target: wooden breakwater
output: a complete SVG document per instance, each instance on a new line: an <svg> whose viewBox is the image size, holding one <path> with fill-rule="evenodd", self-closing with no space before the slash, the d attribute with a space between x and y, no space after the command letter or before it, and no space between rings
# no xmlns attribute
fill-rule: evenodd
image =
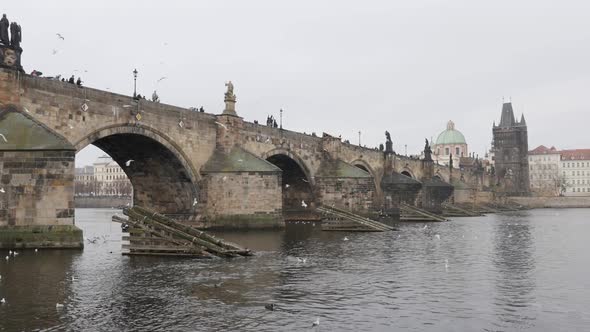
<svg viewBox="0 0 590 332"><path fill-rule="evenodd" d="M127 240L130 244L123 244L123 255L159 255L190 256L203 258L224 257L252 256L252 252L233 243L222 240L198 229L181 223L156 212L137 206L122 210L128 219L113 215L113 221L120 222L128 225L128 236L124 236L123 240Z"/></svg>

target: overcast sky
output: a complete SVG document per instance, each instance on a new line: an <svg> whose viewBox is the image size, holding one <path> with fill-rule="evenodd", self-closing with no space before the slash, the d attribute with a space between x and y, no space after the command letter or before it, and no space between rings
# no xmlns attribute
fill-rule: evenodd
<svg viewBox="0 0 590 332"><path fill-rule="evenodd" d="M269 113L278 118L279 109L284 108L283 127L303 132L327 132L357 143L360 129L362 144L373 147L384 141L384 130L390 130L396 152L418 153L426 137L436 137L451 118L464 134L471 150L481 155L490 146L492 121L499 121L502 99L512 100L517 117L524 111L528 126L530 149L542 144L561 148L590 148L588 129L590 117L590 1L499 0L491 1L366 1L218 1L19 1L4 1L2 11L22 26L24 51L22 61L27 73L36 68L47 75L81 76L87 86L130 95L133 91L133 68L139 71L138 92L150 96L155 88L163 102L184 107L203 106L208 113L220 113L223 108L224 81L233 80L238 99L237 113L248 121L264 121ZM97 150L87 149L77 155L77 165L92 163L97 156ZM66 40L59 40L55 33L61 33Z"/></svg>

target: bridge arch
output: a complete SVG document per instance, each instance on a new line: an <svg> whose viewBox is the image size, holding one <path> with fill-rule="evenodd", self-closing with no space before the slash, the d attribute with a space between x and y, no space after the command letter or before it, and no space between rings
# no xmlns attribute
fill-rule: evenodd
<svg viewBox="0 0 590 332"><path fill-rule="evenodd" d="M281 182L283 203L283 210L287 220L290 214L298 215L299 212L306 210L301 201L310 206L316 205L314 190L314 183L313 179L310 175L310 171L300 157L288 150L279 148L267 152L263 154L263 158L278 167L282 170L282 178Z"/></svg>
<svg viewBox="0 0 590 332"><path fill-rule="evenodd" d="M113 125L99 128L73 144L78 151L91 144L96 146L108 154L120 165L132 184L134 204L145 206L166 214L174 214L181 219L189 219L196 215L198 192L199 173L194 169L190 160L178 145L167 135L153 128L138 124L132 125Z"/></svg>
<svg viewBox="0 0 590 332"><path fill-rule="evenodd" d="M407 176L413 179L416 179L415 175L413 174L412 170L406 167L405 168L404 167L400 173L401 174Z"/></svg>
<svg viewBox="0 0 590 332"><path fill-rule="evenodd" d="M262 154L261 158L267 160L271 157L277 155L283 155L293 160L301 169L305 175L306 178L312 186L315 184L314 178L311 176L311 172L309 168L305 163L302 158L301 158L290 150L282 148L276 148L266 152Z"/></svg>

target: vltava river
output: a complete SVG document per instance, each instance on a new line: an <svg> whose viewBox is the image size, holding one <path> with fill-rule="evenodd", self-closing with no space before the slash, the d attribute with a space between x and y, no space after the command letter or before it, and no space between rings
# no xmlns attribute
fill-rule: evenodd
<svg viewBox="0 0 590 332"><path fill-rule="evenodd" d="M17 257L5 260L6 250L0 251L0 297L7 300L0 307L0 331L152 331L539 331L590 331L590 209L538 210L470 218L460 218L444 223L407 223L398 225L399 231L384 233L345 233L321 232L318 226L297 224L287 227L286 231L226 233L218 235L257 251L256 256L248 258L204 260L154 257L129 257L121 255L120 225L109 221L115 210L78 209L77 223L89 238L100 237L96 244L87 243L83 251L63 250L20 251ZM276 311L265 310L265 304L276 303ZM318 317L321 326L312 329L312 324ZM56 309L56 303L65 305Z"/></svg>

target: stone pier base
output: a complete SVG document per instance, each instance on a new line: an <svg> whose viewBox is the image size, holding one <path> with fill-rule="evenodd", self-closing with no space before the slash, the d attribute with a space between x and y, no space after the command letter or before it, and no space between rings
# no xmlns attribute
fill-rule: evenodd
<svg viewBox="0 0 590 332"><path fill-rule="evenodd" d="M63 248L82 249L84 244L83 239L82 230L75 226L71 225L28 225L26 226L0 226L0 249L29 248Z"/></svg>

